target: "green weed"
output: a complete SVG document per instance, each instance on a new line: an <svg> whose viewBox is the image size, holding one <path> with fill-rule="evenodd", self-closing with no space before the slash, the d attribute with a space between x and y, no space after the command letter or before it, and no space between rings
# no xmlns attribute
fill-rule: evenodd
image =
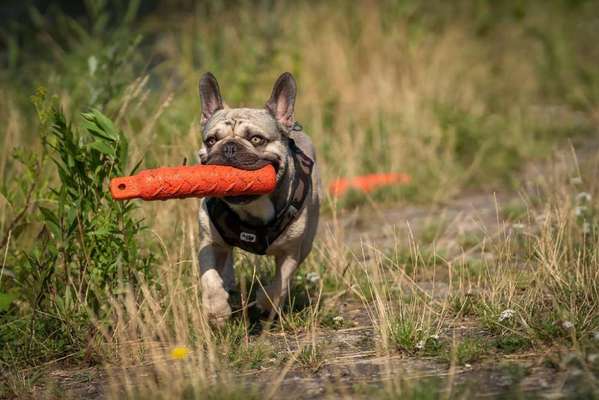
<svg viewBox="0 0 599 400"><path fill-rule="evenodd" d="M305 344L307 345L302 346L297 355L297 361L299 365L314 372L318 371L324 362L323 353L320 345L312 343Z"/></svg>
<svg viewBox="0 0 599 400"><path fill-rule="evenodd" d="M54 168L58 177L58 183L36 193L38 197L34 210L35 214L29 216L36 239L14 253L10 259L12 280L4 280L2 295L6 302L4 308L11 308L11 303L19 301L20 305L10 324L3 325L1 336L13 345L13 350L20 347L23 355L38 357L52 356L71 348L80 348L88 340L85 336L89 330L91 314L101 318L107 313L104 307L108 294L115 293L130 282L134 282L139 274L149 278L153 258L139 249L138 236L144 228L143 223L132 215L135 207L133 203L120 203L112 201L107 186L110 177L126 174L128 141L108 118L98 111L83 114L79 129L75 128L57 107L48 116L47 130L44 134L45 152L43 157L50 160L41 164L46 168ZM13 239L18 240L20 231L15 231ZM32 181L31 186L40 182Z"/></svg>
<svg viewBox="0 0 599 400"><path fill-rule="evenodd" d="M455 361L460 365L472 363L480 360L488 353L490 348L488 338L465 338L456 344L445 356L447 361L451 361L455 356Z"/></svg>

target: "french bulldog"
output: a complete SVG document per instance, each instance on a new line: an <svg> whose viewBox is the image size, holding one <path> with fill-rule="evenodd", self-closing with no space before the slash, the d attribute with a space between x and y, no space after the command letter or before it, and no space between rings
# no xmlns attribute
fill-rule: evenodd
<svg viewBox="0 0 599 400"><path fill-rule="evenodd" d="M260 289L256 298L256 305L264 312L279 312L279 307L287 294L293 274L310 252L317 229L320 204L320 184L313 143L293 117L296 94L296 81L290 73L283 73L275 83L270 98L263 108L229 108L223 101L216 78L209 71L200 80L202 147L198 154L200 163L208 165L227 165L252 171L269 164L276 170L276 188L272 193L264 195L219 197L202 199L199 215L200 236L199 255L203 306L211 321L221 323L230 318L229 292L236 287L234 267L234 248L238 247L257 254L275 256L276 273L273 281Z"/></svg>

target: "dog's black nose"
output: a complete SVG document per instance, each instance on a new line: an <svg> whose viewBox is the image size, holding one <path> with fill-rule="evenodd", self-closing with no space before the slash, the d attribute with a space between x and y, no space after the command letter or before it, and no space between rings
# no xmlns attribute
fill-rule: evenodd
<svg viewBox="0 0 599 400"><path fill-rule="evenodd" d="M224 156L228 159L230 159L234 158L237 150L237 144L233 142L229 142L224 145L223 152Z"/></svg>

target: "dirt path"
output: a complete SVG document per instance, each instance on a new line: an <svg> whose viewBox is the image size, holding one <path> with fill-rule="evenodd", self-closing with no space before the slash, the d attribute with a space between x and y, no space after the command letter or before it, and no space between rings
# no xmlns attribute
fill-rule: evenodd
<svg viewBox="0 0 599 400"><path fill-rule="evenodd" d="M318 399L330 396L347 396L353 398L370 398L392 381L397 383L398 377L410 387L421 385L436 385L439 391L448 394L448 388L453 387L451 394L469 398L526 395L547 398L558 398L572 392L581 371L576 364L555 366L547 362L547 355L534 351L526 354L500 355L491 352L475 363L451 367L449 362L433 357L416 356L399 351L389 357L381 357L377 351L377 337L367 310L357 299L341 299L338 309L339 314L347 324L341 329L322 328L317 331L318 361L310 365L293 365L280 383L279 393L287 398ZM350 212L337 220L324 218L321 228L321 236L334 231L350 250L359 254L364 243L374 243L379 248L393 248L399 241L405 244L410 238L429 235L448 257L464 254L474 257L484 256L482 249L468 250L458 238L470 235L491 237L504 228L498 217L502 206L518 197L514 195L476 195L461 197L441 208L405 207ZM68 392L75 398L103 398L104 377L99 368L73 370L54 369L50 374L57 387ZM258 369L239 373L243 381L267 389L282 373L280 359L264 362ZM269 334L269 340L276 352L292 351L314 339L306 333L292 334ZM460 337L485 334L477 325L466 319L453 321L443 329L446 337ZM422 281L415 284L432 296L448 296L447 284Z"/></svg>

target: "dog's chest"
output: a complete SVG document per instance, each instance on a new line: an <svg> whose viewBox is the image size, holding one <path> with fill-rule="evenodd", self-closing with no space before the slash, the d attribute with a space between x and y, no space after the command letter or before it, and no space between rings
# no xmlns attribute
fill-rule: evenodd
<svg viewBox="0 0 599 400"><path fill-rule="evenodd" d="M250 223L255 222L262 224L266 224L272 221L275 216L275 209L274 205L268 196L262 196L250 203L243 205L237 205L231 204L230 206L241 219Z"/></svg>

